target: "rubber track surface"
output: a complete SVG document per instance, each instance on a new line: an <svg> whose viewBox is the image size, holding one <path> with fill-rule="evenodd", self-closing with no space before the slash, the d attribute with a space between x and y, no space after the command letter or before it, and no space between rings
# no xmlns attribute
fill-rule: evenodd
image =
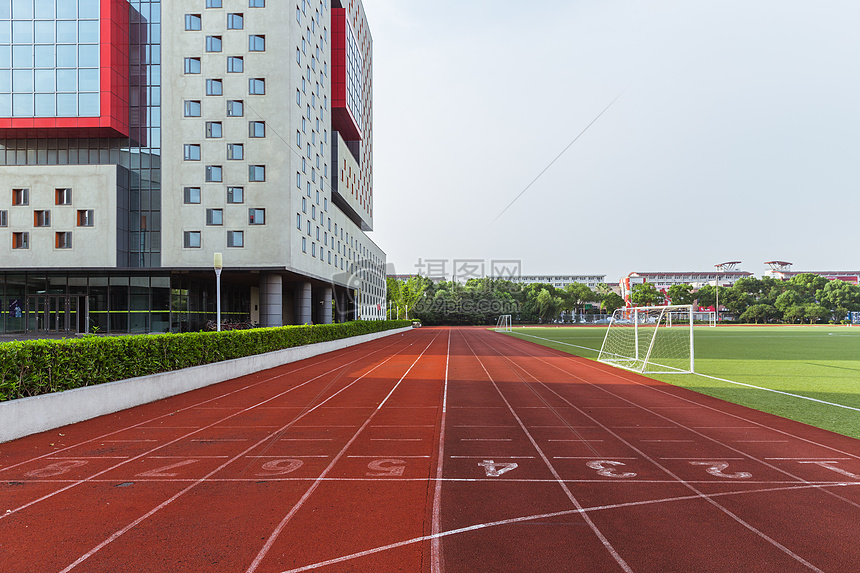
<svg viewBox="0 0 860 573"><path fill-rule="evenodd" d="M860 441L751 410L479 328L424 328L259 373L126 411L0 445L0 572L299 572L634 571L641 572L742 571L860 571Z"/></svg>

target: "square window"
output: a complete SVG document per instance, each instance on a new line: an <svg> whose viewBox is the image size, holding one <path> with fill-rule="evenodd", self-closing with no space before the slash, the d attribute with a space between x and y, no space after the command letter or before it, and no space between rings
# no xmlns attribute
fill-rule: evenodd
<svg viewBox="0 0 860 573"><path fill-rule="evenodd" d="M183 241L184 248L201 248L201 231L185 231L184 234L184 243Z"/></svg>
<svg viewBox="0 0 860 573"><path fill-rule="evenodd" d="M12 189L12 205L19 206L24 206L29 205L29 189L25 188L21 188L17 189Z"/></svg>
<svg viewBox="0 0 860 573"><path fill-rule="evenodd" d="M249 225L265 225L265 209L260 209L251 208L249 211Z"/></svg>
<svg viewBox="0 0 860 573"><path fill-rule="evenodd" d="M250 121L249 124L249 138L265 138L265 122L261 121Z"/></svg>
<svg viewBox="0 0 860 573"><path fill-rule="evenodd" d="M227 102L227 117L243 117L243 100L231 100Z"/></svg>
<svg viewBox="0 0 860 573"><path fill-rule="evenodd" d="M244 69L244 64L243 57L236 56L228 57L227 64L227 73L242 73Z"/></svg>
<svg viewBox="0 0 860 573"><path fill-rule="evenodd" d="M243 29L243 14L239 13L229 13L227 17L227 28L239 30Z"/></svg>
<svg viewBox="0 0 860 573"><path fill-rule="evenodd" d="M228 231L227 242L227 247L244 247L244 235L243 231Z"/></svg>
<svg viewBox="0 0 860 573"><path fill-rule="evenodd" d="M206 122L205 127L205 138L222 138L222 122Z"/></svg>
<svg viewBox="0 0 860 573"><path fill-rule="evenodd" d="M201 158L201 146L198 144L184 144L184 161L199 161Z"/></svg>
<svg viewBox="0 0 860 573"><path fill-rule="evenodd" d="M222 182L222 166L207 165L205 169L205 182Z"/></svg>
<svg viewBox="0 0 860 573"><path fill-rule="evenodd" d="M94 227L94 210L77 210L77 226L82 227Z"/></svg>
<svg viewBox="0 0 860 573"><path fill-rule="evenodd" d="M50 210L35 210L34 213L34 227L49 227L51 223L50 222Z"/></svg>
<svg viewBox="0 0 860 573"><path fill-rule="evenodd" d="M222 0L206 0L206 8L221 8L222 6Z"/></svg>
<svg viewBox="0 0 860 573"><path fill-rule="evenodd" d="M55 188L55 205L71 205L72 201L72 188Z"/></svg>
<svg viewBox="0 0 860 573"><path fill-rule="evenodd" d="M184 74L201 74L201 62L200 58L185 58L185 67Z"/></svg>
<svg viewBox="0 0 860 573"><path fill-rule="evenodd" d="M184 117L201 117L201 102L192 100L185 100L184 105Z"/></svg>
<svg viewBox="0 0 860 573"><path fill-rule="evenodd" d="M233 186L227 188L227 202L230 204L240 204L244 202L244 187L237 187Z"/></svg>
<svg viewBox="0 0 860 573"><path fill-rule="evenodd" d="M55 245L57 249L72 249L72 232L57 232L55 235Z"/></svg>
<svg viewBox="0 0 860 573"><path fill-rule="evenodd" d="M185 14L185 30L190 31L197 31L201 30L201 14Z"/></svg>
<svg viewBox="0 0 860 573"><path fill-rule="evenodd" d="M183 196L184 194L184 204L201 204L201 189L198 187L184 187Z"/></svg>
<svg viewBox="0 0 860 573"><path fill-rule="evenodd" d="M254 95L265 95L265 80L261 78L250 78L249 81L249 94Z"/></svg>
<svg viewBox="0 0 860 573"><path fill-rule="evenodd" d="M260 52L265 51L265 35L249 35L249 51L254 52Z"/></svg>
<svg viewBox="0 0 860 573"><path fill-rule="evenodd" d="M206 40L205 45L206 52L222 52L222 41L221 36L206 36Z"/></svg>
<svg viewBox="0 0 860 573"><path fill-rule="evenodd" d="M221 79L206 79L206 96L218 96L223 95L223 85Z"/></svg>
<svg viewBox="0 0 860 573"><path fill-rule="evenodd" d="M29 232L16 232L12 234L12 249L29 249Z"/></svg>
<svg viewBox="0 0 860 573"><path fill-rule="evenodd" d="M249 165L249 181L254 182L261 182L265 181L265 165Z"/></svg>
<svg viewBox="0 0 860 573"><path fill-rule="evenodd" d="M244 159L244 151L243 144L232 144L227 144L227 160L240 160Z"/></svg>
<svg viewBox="0 0 860 573"><path fill-rule="evenodd" d="M223 209L206 209L206 225L223 225Z"/></svg>

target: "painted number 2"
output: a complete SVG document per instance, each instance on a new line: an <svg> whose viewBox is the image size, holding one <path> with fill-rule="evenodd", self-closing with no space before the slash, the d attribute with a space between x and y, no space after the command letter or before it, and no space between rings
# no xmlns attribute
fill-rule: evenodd
<svg viewBox="0 0 860 573"><path fill-rule="evenodd" d="M752 477L752 474L747 472L725 473L723 472L728 468L729 464L725 462L701 461L691 461L690 465L705 466L706 468L706 472L711 475L716 477L732 479L747 479Z"/></svg>

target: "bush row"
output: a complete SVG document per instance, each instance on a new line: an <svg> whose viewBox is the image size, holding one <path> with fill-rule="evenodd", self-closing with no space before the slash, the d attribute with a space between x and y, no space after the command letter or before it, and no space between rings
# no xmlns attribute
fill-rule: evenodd
<svg viewBox="0 0 860 573"><path fill-rule="evenodd" d="M359 321L341 324L279 327L221 332L205 332L107 337L90 336L74 339L18 341L0 344L0 401L44 394L233 359L299 346L409 326L411 321Z"/></svg>

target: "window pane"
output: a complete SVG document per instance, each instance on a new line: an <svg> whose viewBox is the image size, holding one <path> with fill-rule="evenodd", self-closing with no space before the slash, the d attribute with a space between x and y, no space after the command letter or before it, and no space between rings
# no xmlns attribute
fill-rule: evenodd
<svg viewBox="0 0 860 573"><path fill-rule="evenodd" d="M249 35L249 51L265 51L265 36L259 35Z"/></svg>
<svg viewBox="0 0 860 573"><path fill-rule="evenodd" d="M227 25L228 29L243 29L243 15L236 13L228 14L228 18Z"/></svg>
<svg viewBox="0 0 860 573"><path fill-rule="evenodd" d="M77 46L73 45L57 45L56 48L57 58L56 56L57 67L77 67Z"/></svg>
<svg viewBox="0 0 860 573"><path fill-rule="evenodd" d="M77 115L77 94L57 94L57 117L73 117Z"/></svg>
<svg viewBox="0 0 860 573"><path fill-rule="evenodd" d="M79 48L79 67L95 68L99 66L99 45L81 45Z"/></svg>
<svg viewBox="0 0 860 573"><path fill-rule="evenodd" d="M35 99L35 116L40 117L56 117L56 107L55 94L50 93L48 94L36 94Z"/></svg>
<svg viewBox="0 0 860 573"><path fill-rule="evenodd" d="M77 71L74 69L61 69L57 71L57 81L58 91L65 92L73 92L77 91Z"/></svg>
<svg viewBox="0 0 860 573"><path fill-rule="evenodd" d="M200 15L192 14L185 14L185 29L192 31L199 31L201 28L201 19Z"/></svg>
<svg viewBox="0 0 860 573"><path fill-rule="evenodd" d="M35 42L46 44L55 42L55 21L37 21L35 24ZM0 23L0 28L2 28L2 24L6 23Z"/></svg>
<svg viewBox="0 0 860 573"><path fill-rule="evenodd" d="M228 187L227 195L227 199L228 203L243 203L244 199L244 189L241 187Z"/></svg>
<svg viewBox="0 0 860 573"><path fill-rule="evenodd" d="M254 138L261 138L265 137L265 122L259 121L252 121L249 125L249 137Z"/></svg>
<svg viewBox="0 0 860 573"><path fill-rule="evenodd" d="M201 73L201 62L199 58L185 58L185 74L197 74Z"/></svg>
<svg viewBox="0 0 860 573"><path fill-rule="evenodd" d="M97 92L100 90L99 73L99 69L80 69L78 74L79 78L79 91L86 92Z"/></svg>
<svg viewBox="0 0 860 573"><path fill-rule="evenodd" d="M12 62L14 67L21 68L28 68L33 66L33 51L32 46L27 45L25 46L12 46Z"/></svg>
<svg viewBox="0 0 860 573"><path fill-rule="evenodd" d="M53 68L55 65L55 45L48 45L46 46L35 46L35 66L41 68Z"/></svg>
<svg viewBox="0 0 860 573"><path fill-rule="evenodd" d="M221 122L206 122L206 138L218 138L222 137L222 126Z"/></svg>
<svg viewBox="0 0 860 573"><path fill-rule="evenodd" d="M77 30L78 26L76 21L57 21L57 43L77 43Z"/></svg>

